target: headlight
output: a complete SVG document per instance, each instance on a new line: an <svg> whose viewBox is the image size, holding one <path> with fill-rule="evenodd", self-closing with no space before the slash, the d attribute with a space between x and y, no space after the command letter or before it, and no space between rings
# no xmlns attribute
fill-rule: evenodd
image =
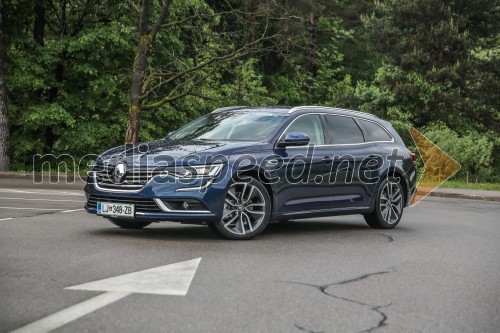
<svg viewBox="0 0 500 333"><path fill-rule="evenodd" d="M195 170L195 174L193 174L193 176L204 177L209 177L213 178L217 177L220 173L224 165L220 164L211 164L213 165L193 166L191 168Z"/></svg>
<svg viewBox="0 0 500 333"><path fill-rule="evenodd" d="M223 164L212 164L210 165L186 166L175 167L175 169L171 169L169 168L165 170L169 174L177 178L216 178L220 173L223 168Z"/></svg>

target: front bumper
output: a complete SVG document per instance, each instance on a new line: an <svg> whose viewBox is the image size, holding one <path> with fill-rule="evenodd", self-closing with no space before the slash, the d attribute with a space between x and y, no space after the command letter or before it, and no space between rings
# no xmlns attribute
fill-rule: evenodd
<svg viewBox="0 0 500 333"><path fill-rule="evenodd" d="M84 208L88 213L97 214L95 202L99 201L131 203L136 205L135 219L149 221L168 221L201 224L218 221L222 218L222 214L226 188L229 182L230 177L220 177L214 180L205 178L187 181L154 177L139 190L121 190L104 188L98 185L93 174L90 174L85 189L87 200ZM199 202L195 209L187 209L169 206L169 202L185 202Z"/></svg>

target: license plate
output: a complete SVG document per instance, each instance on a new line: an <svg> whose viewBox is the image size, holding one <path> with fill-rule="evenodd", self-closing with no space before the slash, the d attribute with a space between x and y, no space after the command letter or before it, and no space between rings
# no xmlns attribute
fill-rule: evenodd
<svg viewBox="0 0 500 333"><path fill-rule="evenodd" d="M97 213L98 215L114 217L121 217L134 218L135 208L133 204L112 203L110 202L97 202Z"/></svg>

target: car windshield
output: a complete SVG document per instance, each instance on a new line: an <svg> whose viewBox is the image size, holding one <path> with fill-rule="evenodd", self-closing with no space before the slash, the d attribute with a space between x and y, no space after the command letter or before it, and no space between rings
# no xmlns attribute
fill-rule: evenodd
<svg viewBox="0 0 500 333"><path fill-rule="evenodd" d="M261 141L273 134L280 123L285 119L287 115L279 113L263 112L259 111L241 112L233 112L227 111L225 112L211 113L190 123L171 134L167 139L178 140L199 140L222 141Z"/></svg>

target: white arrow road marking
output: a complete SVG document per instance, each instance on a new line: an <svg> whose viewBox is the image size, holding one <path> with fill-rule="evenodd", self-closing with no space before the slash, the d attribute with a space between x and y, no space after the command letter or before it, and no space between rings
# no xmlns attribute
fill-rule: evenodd
<svg viewBox="0 0 500 333"><path fill-rule="evenodd" d="M81 209L75 209L62 211L61 213L68 213L72 212L81 211L85 209L83 208L79 208Z"/></svg>
<svg viewBox="0 0 500 333"><path fill-rule="evenodd" d="M187 293L198 266L202 258L197 258L190 260L181 262L109 278L82 284L65 288L65 289L78 290L106 291L105 293L77 304L53 314L13 331L12 333L45 333L53 330L107 305L117 301L133 293L185 296Z"/></svg>
<svg viewBox="0 0 500 333"><path fill-rule="evenodd" d="M80 290L108 291L149 294L170 295L176 295L183 296L187 294L191 281L193 278L201 258L191 260L145 270L118 276L65 288L67 289Z"/></svg>
<svg viewBox="0 0 500 333"><path fill-rule="evenodd" d="M52 211L63 211L63 209L59 209L45 208L36 208L18 207L0 207L2 209L19 210L35 210Z"/></svg>

